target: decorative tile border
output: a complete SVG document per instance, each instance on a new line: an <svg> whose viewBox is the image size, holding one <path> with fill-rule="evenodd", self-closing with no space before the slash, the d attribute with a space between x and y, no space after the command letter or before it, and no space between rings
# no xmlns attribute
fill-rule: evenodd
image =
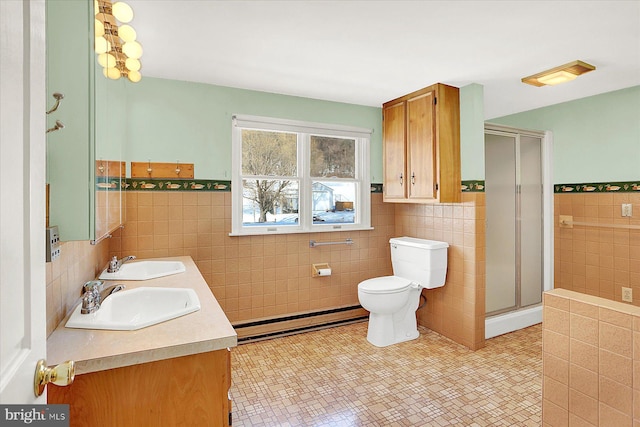
<svg viewBox="0 0 640 427"><path fill-rule="evenodd" d="M225 191L231 191L231 181L193 179L195 180L185 180L126 178L122 185L126 190L133 191ZM484 180L470 180L468 181L462 181L461 190L465 192L484 192ZM117 180L103 179L97 183L98 189L108 190L117 188ZM370 187L371 193L383 193L383 184L379 183L372 183Z"/></svg>
<svg viewBox="0 0 640 427"><path fill-rule="evenodd" d="M563 184L554 184L554 193L583 193L592 192L597 193L620 192L640 192L640 180L636 181L599 183Z"/></svg>
<svg viewBox="0 0 640 427"><path fill-rule="evenodd" d="M192 179L183 180L177 179L149 179L127 178L125 186L126 190L133 191L221 191L231 191L231 181L210 180Z"/></svg>
<svg viewBox="0 0 640 427"><path fill-rule="evenodd" d="M119 178L115 177L96 177L96 190L101 191L114 191L122 187L123 189L126 188L126 183L124 179L120 180Z"/></svg>
<svg viewBox="0 0 640 427"><path fill-rule="evenodd" d="M371 186L371 193L383 193L383 184L379 183L372 183Z"/></svg>
<svg viewBox="0 0 640 427"><path fill-rule="evenodd" d="M231 191L231 181L194 179L183 180L127 178L121 182L122 189L137 191ZM640 180L635 181L599 183L554 184L554 193L558 194L565 193L583 193L592 192L597 193L620 192L640 192ZM485 180L462 180L461 185L461 192L485 192ZM96 186L98 190L108 191L118 189L118 178L96 178ZM371 193L383 193L383 183L371 183Z"/></svg>
<svg viewBox="0 0 640 427"><path fill-rule="evenodd" d="M485 181L483 180L463 180L461 183L461 191L464 192L484 192L485 186Z"/></svg>

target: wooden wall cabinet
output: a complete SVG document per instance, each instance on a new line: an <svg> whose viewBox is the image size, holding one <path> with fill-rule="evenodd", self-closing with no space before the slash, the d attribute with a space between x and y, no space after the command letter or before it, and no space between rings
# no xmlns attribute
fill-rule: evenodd
<svg viewBox="0 0 640 427"><path fill-rule="evenodd" d="M230 351L224 349L84 374L76 375L74 383L66 387L48 386L48 404L70 404L70 426L105 427L178 426L201 426L226 427L230 425L231 404L228 394L231 383Z"/></svg>
<svg viewBox="0 0 640 427"><path fill-rule="evenodd" d="M383 104L383 145L384 189L383 198L384 202L445 203L459 203L461 199L460 144L460 112L459 89L454 87L442 84L435 84Z"/></svg>

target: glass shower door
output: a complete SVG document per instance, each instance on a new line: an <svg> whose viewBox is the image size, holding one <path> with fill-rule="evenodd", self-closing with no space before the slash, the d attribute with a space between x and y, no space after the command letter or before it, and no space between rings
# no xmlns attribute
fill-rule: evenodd
<svg viewBox="0 0 640 427"><path fill-rule="evenodd" d="M543 285L542 280L543 265L542 260L542 201L541 138L513 133L486 131L485 136L485 165L486 229L486 312L488 316L514 310L541 302Z"/></svg>

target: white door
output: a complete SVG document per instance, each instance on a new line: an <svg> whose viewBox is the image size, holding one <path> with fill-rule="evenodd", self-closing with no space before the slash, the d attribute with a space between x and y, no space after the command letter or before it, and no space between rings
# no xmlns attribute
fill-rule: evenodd
<svg viewBox="0 0 640 427"><path fill-rule="evenodd" d="M45 0L0 0L0 126L0 400L2 404L21 404L46 403L46 393L36 400L34 393L34 374L37 361L46 357L46 289L44 245L45 237L45 96Z"/></svg>

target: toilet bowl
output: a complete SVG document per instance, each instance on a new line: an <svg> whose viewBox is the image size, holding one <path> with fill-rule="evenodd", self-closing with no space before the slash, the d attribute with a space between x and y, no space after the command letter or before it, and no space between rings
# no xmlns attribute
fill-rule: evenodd
<svg viewBox="0 0 640 427"><path fill-rule="evenodd" d="M415 339L420 335L417 329L416 312L419 304L422 288L435 288L444 286L446 276L447 254L448 243L443 242L405 237L390 239L392 264L394 275L368 279L358 284L358 296L361 306L370 312L367 339L373 345L381 347Z"/></svg>

